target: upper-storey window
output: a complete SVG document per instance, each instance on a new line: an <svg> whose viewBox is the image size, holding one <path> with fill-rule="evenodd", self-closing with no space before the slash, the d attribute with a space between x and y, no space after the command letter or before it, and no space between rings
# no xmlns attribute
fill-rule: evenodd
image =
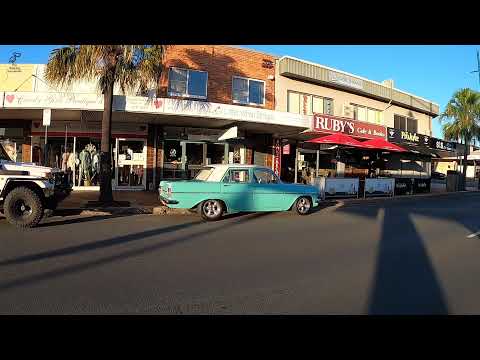
<svg viewBox="0 0 480 360"><path fill-rule="evenodd" d="M324 98L319 96L292 91L288 91L288 100L287 111L289 112L301 114L306 115L311 115L314 113L328 114L333 115L333 100L328 98Z"/></svg>
<svg viewBox="0 0 480 360"><path fill-rule="evenodd" d="M172 67L169 71L168 95L173 96L190 97L192 98L207 99L207 87L208 73L204 71L191 70Z"/></svg>
<svg viewBox="0 0 480 360"><path fill-rule="evenodd" d="M234 103L248 104L253 105L265 105L265 83L264 81L235 76L232 79L232 98Z"/></svg>
<svg viewBox="0 0 480 360"><path fill-rule="evenodd" d="M352 103L351 105L353 108L353 115L355 120L363 121L378 124L383 124L382 111L376 109L370 108Z"/></svg>
<svg viewBox="0 0 480 360"><path fill-rule="evenodd" d="M418 120L413 118L408 118L404 116L394 114L394 128L401 130L406 131L413 133L417 133L418 131Z"/></svg>

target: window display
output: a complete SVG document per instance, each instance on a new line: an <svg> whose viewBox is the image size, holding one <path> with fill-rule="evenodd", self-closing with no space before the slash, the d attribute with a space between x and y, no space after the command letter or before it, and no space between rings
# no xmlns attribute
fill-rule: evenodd
<svg viewBox="0 0 480 360"><path fill-rule="evenodd" d="M145 156L144 152L145 142L144 140L128 140L118 139L118 155L117 186L127 186L136 187L143 186L144 176L144 166Z"/></svg>
<svg viewBox="0 0 480 360"><path fill-rule="evenodd" d="M75 186L99 186L100 159L100 155L98 149L100 148L100 144L98 140L91 140L86 144L84 146L85 140L77 138L77 145L76 143L77 153L75 162L76 168L76 175Z"/></svg>

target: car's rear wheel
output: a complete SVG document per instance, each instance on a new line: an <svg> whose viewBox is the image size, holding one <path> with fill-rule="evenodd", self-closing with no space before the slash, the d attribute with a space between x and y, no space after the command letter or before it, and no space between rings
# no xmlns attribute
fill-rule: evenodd
<svg viewBox="0 0 480 360"><path fill-rule="evenodd" d="M33 190L25 187L18 187L9 192L5 199L4 206L4 210L5 216L8 222L20 228L28 228L35 227L42 219L44 207L40 198Z"/></svg>
<svg viewBox="0 0 480 360"><path fill-rule="evenodd" d="M198 210L202 218L203 219L207 221L214 221L220 219L223 214L224 210L224 207L222 202L218 200L211 200L209 199L199 204Z"/></svg>
<svg viewBox="0 0 480 360"><path fill-rule="evenodd" d="M293 207L293 210L299 215L305 215L309 213L311 209L312 205L312 200L308 197L301 197L296 200L296 201Z"/></svg>

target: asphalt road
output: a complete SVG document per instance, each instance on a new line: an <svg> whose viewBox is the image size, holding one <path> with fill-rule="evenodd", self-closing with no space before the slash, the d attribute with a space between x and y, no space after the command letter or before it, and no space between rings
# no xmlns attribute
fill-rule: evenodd
<svg viewBox="0 0 480 360"><path fill-rule="evenodd" d="M40 228L24 232L16 230L0 217L0 314L320 314L480 314L480 236L470 234L480 231L480 194L465 193L412 199L400 199L326 208L304 217L288 213L262 213L233 216L215 223L203 223L195 216L164 216L140 215L111 218L96 217L82 218L63 216L50 217Z"/></svg>

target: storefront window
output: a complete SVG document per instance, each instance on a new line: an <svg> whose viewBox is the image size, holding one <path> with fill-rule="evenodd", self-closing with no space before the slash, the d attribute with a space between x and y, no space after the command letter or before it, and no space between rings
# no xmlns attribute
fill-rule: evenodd
<svg viewBox="0 0 480 360"><path fill-rule="evenodd" d="M180 140L165 140L163 144L164 154L164 163L162 177L166 179L173 179L182 178L185 176L184 172L182 168L182 146Z"/></svg>
<svg viewBox="0 0 480 360"><path fill-rule="evenodd" d="M186 163L189 165L203 165L203 143L186 143Z"/></svg>
<svg viewBox="0 0 480 360"><path fill-rule="evenodd" d="M207 156L206 163L209 164L224 164L225 162L225 144L207 144Z"/></svg>
<svg viewBox="0 0 480 360"><path fill-rule="evenodd" d="M99 186L100 152L101 143L99 139L77 137L75 147L76 154L75 161L75 186Z"/></svg>
<svg viewBox="0 0 480 360"><path fill-rule="evenodd" d="M144 152L145 142L144 140L124 140L118 139L118 186L127 186L136 187L143 186L145 154Z"/></svg>
<svg viewBox="0 0 480 360"><path fill-rule="evenodd" d="M12 161L23 162L23 144L28 143L23 135L23 128L0 128L0 142L3 146L12 160Z"/></svg>

